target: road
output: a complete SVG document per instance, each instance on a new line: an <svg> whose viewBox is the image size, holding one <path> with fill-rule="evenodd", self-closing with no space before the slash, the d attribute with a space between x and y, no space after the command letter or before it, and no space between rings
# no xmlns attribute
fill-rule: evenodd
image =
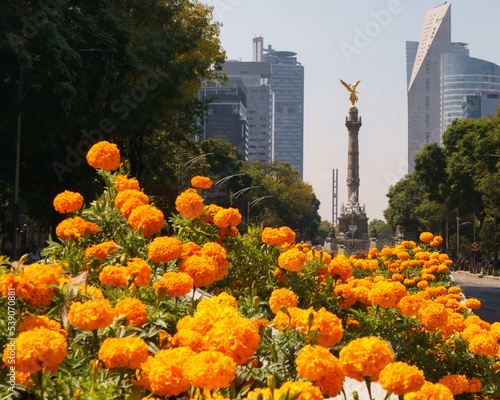
<svg viewBox="0 0 500 400"><path fill-rule="evenodd" d="M451 273L455 283L455 284L461 288L466 298L475 298L481 301L481 308L473 313L477 315L482 319L490 323L500 322L500 281L499 277L484 276L477 274L471 274L465 271L456 271Z"/></svg>

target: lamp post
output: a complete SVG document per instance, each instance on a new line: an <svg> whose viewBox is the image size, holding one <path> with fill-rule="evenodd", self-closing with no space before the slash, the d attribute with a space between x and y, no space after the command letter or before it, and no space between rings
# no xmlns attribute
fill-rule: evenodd
<svg viewBox="0 0 500 400"><path fill-rule="evenodd" d="M221 179L216 182L215 182L213 186L217 186L222 184L226 182L232 178L235 177L239 176L243 176L247 174L234 174L229 176L228 176Z"/></svg>
<svg viewBox="0 0 500 400"><path fill-rule="evenodd" d="M244 188L240 190L235 193L232 193L230 196L230 205L232 208L233 202L234 200L242 194L247 191L255 188L259 188L262 186L249 186L251 187Z"/></svg>
<svg viewBox="0 0 500 400"><path fill-rule="evenodd" d="M179 162L179 175L178 190L179 194L182 190L182 177L183 167L185 172L186 172L197 162L203 158L213 154L215 153L206 153L201 155L200 155L191 159L184 163Z"/></svg>
<svg viewBox="0 0 500 400"><path fill-rule="evenodd" d="M247 227L248 229L250 217L249 219L249 217L251 208L256 204L264 199L273 197L275 196L264 196L254 200L251 202L247 202Z"/></svg>

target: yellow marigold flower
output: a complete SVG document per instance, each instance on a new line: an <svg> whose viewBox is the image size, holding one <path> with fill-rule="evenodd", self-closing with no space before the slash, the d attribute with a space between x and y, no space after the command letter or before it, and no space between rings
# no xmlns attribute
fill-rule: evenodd
<svg viewBox="0 0 500 400"><path fill-rule="evenodd" d="M85 330L95 330L100 328L103 329L110 325L113 321L114 312L108 300L101 300L99 301L87 301L83 303L77 302L71 304L68 316L70 323L80 329Z"/></svg>
<svg viewBox="0 0 500 400"><path fill-rule="evenodd" d="M237 315L232 315L215 322L206 335L204 349L217 351L232 358L236 364L240 365L246 363L250 357L254 355L257 349L261 339L258 331L251 320Z"/></svg>
<svg viewBox="0 0 500 400"><path fill-rule="evenodd" d="M209 242L204 244L199 253L200 256L206 256L211 258L216 262L217 268L215 275L215 281L219 280L223 278L227 272L228 267L227 254L226 250L218 243Z"/></svg>
<svg viewBox="0 0 500 400"><path fill-rule="evenodd" d="M482 388L482 383L478 378L472 377L474 378L469 379L468 384L468 388L464 391L467 393L469 393L480 392Z"/></svg>
<svg viewBox="0 0 500 400"><path fill-rule="evenodd" d="M212 180L208 177L200 176L196 176L191 179L191 184L194 188L209 189L210 189L212 185Z"/></svg>
<svg viewBox="0 0 500 400"><path fill-rule="evenodd" d="M432 302L424 308L420 310L418 315L420 319L420 323L425 326L428 330L433 331L437 329L441 330L445 329L447 325L448 313L444 305L437 303Z"/></svg>
<svg viewBox="0 0 500 400"><path fill-rule="evenodd" d="M425 381L424 373L418 367L402 362L395 362L387 365L381 372L379 378L379 382L384 390L392 392L398 396L411 392L417 391L424 385Z"/></svg>
<svg viewBox="0 0 500 400"><path fill-rule="evenodd" d="M76 217L74 218L68 218L62 221L56 228L56 235L60 238L64 240L68 240L72 237L77 239L84 235L87 231L91 233L98 233L99 229L96 224L85 221L82 217Z"/></svg>
<svg viewBox="0 0 500 400"><path fill-rule="evenodd" d="M214 217L214 224L220 228L223 228L229 226L237 226L240 224L242 217L238 209L233 208L229 208L225 209L223 208L216 213Z"/></svg>
<svg viewBox="0 0 500 400"><path fill-rule="evenodd" d="M306 260L307 256L303 252L298 249L294 248L295 249L288 250L281 254L278 259L278 263L279 267L285 270L297 272L303 270Z"/></svg>
<svg viewBox="0 0 500 400"><path fill-rule="evenodd" d="M53 203L55 210L63 214L75 211L81 208L84 200L82 195L79 193L66 190L55 197Z"/></svg>
<svg viewBox="0 0 500 400"><path fill-rule="evenodd" d="M103 284L108 285L119 288L123 288L127 286L130 275L130 271L128 268L120 266L108 265L110 266L105 266L102 270L99 275L99 279Z"/></svg>
<svg viewBox="0 0 500 400"><path fill-rule="evenodd" d="M102 344L99 350L98 356L100 360L102 360L107 368L124 368L135 369L140 367L140 365L148 359L149 353L148 347L146 343L142 338L136 337L125 337L121 338L107 338Z"/></svg>
<svg viewBox="0 0 500 400"><path fill-rule="evenodd" d="M404 398L406 400L454 400L454 396L450 389L443 385L438 383L434 384L426 381L422 387L418 391L407 393Z"/></svg>
<svg viewBox="0 0 500 400"><path fill-rule="evenodd" d="M389 364L394 361L394 354L387 342L376 337L364 337L352 341L340 350L339 358L342 364L342 368L346 376L359 381L363 381L366 377L370 377L373 382L378 381L380 372Z"/></svg>
<svg viewBox="0 0 500 400"><path fill-rule="evenodd" d="M56 332L62 335L65 340L67 336L66 331L62 329L61 325L58 321L52 320L45 316L28 316L22 322L18 329L20 333L27 331L30 331L43 328L52 331Z"/></svg>
<svg viewBox="0 0 500 400"><path fill-rule="evenodd" d="M438 383L443 385L447 387L451 391L453 395L457 395L461 394L467 390L468 386L468 380L465 375L454 374L452 375L447 375L441 378Z"/></svg>
<svg viewBox="0 0 500 400"><path fill-rule="evenodd" d="M87 248L85 252L85 258L97 258L102 260L106 259L109 253L117 248L117 244L112 240L108 241L93 245Z"/></svg>
<svg viewBox="0 0 500 400"><path fill-rule="evenodd" d="M469 348L471 352L478 355L493 356L498 355L500 349L499 346L498 341L495 336L490 333L482 333L474 336L470 338L469 343Z"/></svg>
<svg viewBox="0 0 500 400"><path fill-rule="evenodd" d="M424 243L428 243L432 241L434 239L434 235L432 233L428 232L422 232L420 236L420 241Z"/></svg>
<svg viewBox="0 0 500 400"><path fill-rule="evenodd" d="M151 261L159 263L166 263L181 257L183 250L182 243L178 239L171 237L157 237L149 244L148 249L148 256Z"/></svg>
<svg viewBox="0 0 500 400"><path fill-rule="evenodd" d="M151 272L152 274L151 268L148 263L144 260L136 257L131 260L127 262L127 269L129 270L130 276L134 276L134 283L141 287L146 287L151 281Z"/></svg>
<svg viewBox="0 0 500 400"><path fill-rule="evenodd" d="M189 293L193 288L194 282L190 275L186 273L180 272L168 272L163 275L161 280L153 284L153 287L157 293L159 289L163 288L168 296L178 297L183 296Z"/></svg>
<svg viewBox="0 0 500 400"><path fill-rule="evenodd" d="M139 191L140 190L140 186L138 180L135 178L130 178L130 179L125 175L117 175L114 180L114 184L117 191L121 192L125 190L135 190Z"/></svg>
<svg viewBox="0 0 500 400"><path fill-rule="evenodd" d="M149 204L149 197L141 191L133 189L126 189L120 192L119 192L114 201L115 205L125 218L129 218L130 215L134 209L140 206Z"/></svg>
<svg viewBox="0 0 500 400"><path fill-rule="evenodd" d="M335 357L331 354L329 350L319 346L314 347L307 344L300 352L295 361L297 366L296 369L299 375L312 381L315 381L326 375L329 363L335 362Z"/></svg>
<svg viewBox="0 0 500 400"><path fill-rule="evenodd" d="M269 299L269 305L272 312L276 314L280 310L281 306L285 306L288 308L297 307L298 301L297 297L294 292L285 288L280 289L274 289Z"/></svg>
<svg viewBox="0 0 500 400"><path fill-rule="evenodd" d="M232 358L216 351L203 351L189 358L186 362L184 370L190 383L196 387L209 390L229 387L231 382L235 379L236 364Z"/></svg>
<svg viewBox="0 0 500 400"><path fill-rule="evenodd" d="M380 282L372 289L369 295L369 299L373 305L378 305L385 308L394 308L403 297L408 296L408 293L405 286L399 282Z"/></svg>
<svg viewBox="0 0 500 400"><path fill-rule="evenodd" d="M147 236L155 234L159 232L163 229L165 223L164 219L164 215L162 211L156 208L149 205L142 205L135 208L129 215L128 220L130 224L134 231L141 229L144 236Z"/></svg>
<svg viewBox="0 0 500 400"><path fill-rule="evenodd" d="M142 374L140 383L151 391L156 395L169 397L172 396L177 396L188 389L191 385L187 378L185 365L195 354L189 347L179 347L177 348L162 350L154 356L150 356L141 366Z"/></svg>
<svg viewBox="0 0 500 400"><path fill-rule="evenodd" d="M59 364L63 361L67 353L66 338L58 332L56 332L42 327L38 329L21 332L15 341L5 347L3 355L3 360L6 366L15 366L16 372L20 372L33 374L41 370L47 371L56 372ZM14 359L9 357L14 356Z"/></svg>
<svg viewBox="0 0 500 400"><path fill-rule="evenodd" d="M279 390L278 395L275 394L275 398L278 399L283 395L287 393L291 396L295 394L300 393L296 400L323 400L323 396L320 389L312 384L311 382L302 381L298 381L294 382L286 381Z"/></svg>
<svg viewBox="0 0 500 400"><path fill-rule="evenodd" d="M127 297L116 304L114 310L116 318L122 315L126 318L127 322L126 323L127 326L133 326L141 328L147 321L147 311L146 306L143 302L136 298Z"/></svg>
<svg viewBox="0 0 500 400"><path fill-rule="evenodd" d="M179 271L190 275L193 280L196 287L201 287L215 282L218 271L218 266L213 258L203 255L193 255L184 259L179 266Z"/></svg>
<svg viewBox="0 0 500 400"><path fill-rule="evenodd" d="M481 306L481 301L473 298L470 298L466 300L465 304L467 308L474 310L478 310Z"/></svg>
<svg viewBox="0 0 500 400"><path fill-rule="evenodd" d="M328 311L324 308L322 308L316 312L312 313L314 317L311 329L317 331L319 335L316 339L319 346L330 347L340 342L343 336L344 330L342 326L342 321L334 314Z"/></svg>
<svg viewBox="0 0 500 400"><path fill-rule="evenodd" d="M101 141L92 146L88 152L86 158L89 165L96 169L110 170L112 171L118 169L120 165L120 154L117 145L106 141Z"/></svg>
<svg viewBox="0 0 500 400"><path fill-rule="evenodd" d="M199 196L195 189L188 189L180 194L177 198L175 203L177 211L184 217L190 218L192 219L200 217L203 213L204 209L203 199Z"/></svg>

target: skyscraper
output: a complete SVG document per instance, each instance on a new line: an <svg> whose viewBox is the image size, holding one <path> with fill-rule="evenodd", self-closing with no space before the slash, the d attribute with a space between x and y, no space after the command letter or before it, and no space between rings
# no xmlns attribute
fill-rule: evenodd
<svg viewBox="0 0 500 400"><path fill-rule="evenodd" d="M422 33L416 54L414 52L415 42L407 42L407 61L414 55L415 59L412 67L410 81L408 85L408 153L409 173L413 172L415 155L429 142L440 142L442 133L440 129L441 119L440 111L441 107L440 78L441 55L451 51L451 4L444 4L427 12Z"/></svg>
<svg viewBox="0 0 500 400"><path fill-rule="evenodd" d="M269 45L262 59L271 65L271 72L270 85L275 97L274 116L274 160L282 162L290 163L299 173L302 179L303 174L304 122L304 68L297 60L297 53L289 51L276 51Z"/></svg>
<svg viewBox="0 0 500 400"><path fill-rule="evenodd" d="M444 4L427 12L421 37L420 42L406 41L408 105L408 173L414 172L414 157L429 142L441 142L441 136L451 122L457 118L462 118L464 98L479 92L486 93L500 92L500 67L494 63L470 57L468 43L458 42L451 42L451 4Z"/></svg>
<svg viewBox="0 0 500 400"><path fill-rule="evenodd" d="M229 78L237 78L241 80L247 88L246 106L247 110L248 132L248 149L247 162L261 161L267 164L273 160L272 148L273 138L274 116L274 95L269 83L269 79L271 75L271 64L264 62L256 62L226 61L223 66L223 70Z"/></svg>

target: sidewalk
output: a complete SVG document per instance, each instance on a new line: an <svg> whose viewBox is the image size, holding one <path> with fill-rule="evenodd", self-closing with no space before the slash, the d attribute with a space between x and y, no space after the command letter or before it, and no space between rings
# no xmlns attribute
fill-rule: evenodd
<svg viewBox="0 0 500 400"><path fill-rule="evenodd" d="M477 274L470 273L469 271L457 270L459 271L451 271L451 279L458 284L464 282L470 283L474 283L491 286L500 287L500 277L498 276L487 275Z"/></svg>

